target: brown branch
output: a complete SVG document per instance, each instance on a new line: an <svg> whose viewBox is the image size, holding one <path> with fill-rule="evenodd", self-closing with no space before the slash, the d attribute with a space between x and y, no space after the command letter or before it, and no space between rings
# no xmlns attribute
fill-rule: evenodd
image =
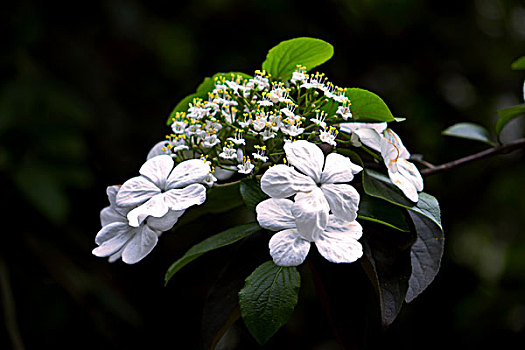
<svg viewBox="0 0 525 350"><path fill-rule="evenodd" d="M525 148L525 139L519 139L512 142L502 145L496 146L492 148L449 162L436 166L431 167L424 169L420 172L422 176L427 176L432 175L458 167L476 160L482 159L496 155L509 153L518 149Z"/></svg>

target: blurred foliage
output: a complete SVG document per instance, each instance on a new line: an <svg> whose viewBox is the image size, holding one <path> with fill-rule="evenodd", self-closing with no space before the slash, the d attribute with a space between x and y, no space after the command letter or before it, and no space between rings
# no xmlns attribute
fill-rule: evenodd
<svg viewBox="0 0 525 350"><path fill-rule="evenodd" d="M212 0L177 2L151 1L83 1L60 3L24 0L2 4L0 28L3 35L0 68L0 160L4 225L0 250L3 325L0 329L0 348L11 348L16 337L28 348L65 348L74 342L76 348L149 347L198 348L203 301L227 259L239 252L234 245L202 257L163 288L163 275L169 265L195 243L236 223L240 215L234 210L224 214L209 214L204 220L179 226L176 232L164 234L156 251L138 265L110 264L91 255L100 209L106 205L105 188L136 175L149 149L168 131L163 123L177 102L196 88L203 78L219 71L242 71L250 74L263 60L268 49L283 40L300 36L319 37L335 46L334 59L320 67L335 84L369 89L383 98L395 116L408 118L396 128L409 150L436 164L484 149L482 144L440 136L442 129L459 122L474 122L492 128L499 109L521 103L524 72L510 70L510 64L525 53L525 5L519 0L492 0L427 2L411 0L334 0L321 3L292 0L266 1ZM432 285L417 300L403 308L399 319L385 332L370 326L369 349L399 346L407 349L437 348L453 343L463 347L496 346L504 348L524 339L525 325L525 197L523 152L478 162L426 180L426 188L441 200L446 240L443 268ZM266 345L267 349L334 349L338 348L312 287L306 268L302 270L303 288L291 321ZM379 311L364 306L374 293L352 291L351 285L369 282L355 270L352 281L339 282L344 268L325 269L334 282L334 303L338 297L356 298L355 318L350 324L363 324L365 314L373 321ZM236 323L219 344L221 349L257 348L242 324ZM523 136L523 119L515 119L502 131L502 140ZM206 226L213 221L213 232Z"/></svg>

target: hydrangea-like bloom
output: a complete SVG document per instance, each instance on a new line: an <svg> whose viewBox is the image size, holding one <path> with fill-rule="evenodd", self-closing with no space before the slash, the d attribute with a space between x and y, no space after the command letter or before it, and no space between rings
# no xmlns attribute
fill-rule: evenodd
<svg viewBox="0 0 525 350"><path fill-rule="evenodd" d="M110 205L102 210L100 216L102 228L96 236L95 241L98 247L94 249L92 253L99 257L109 257L109 261L113 262L121 258L126 264L133 264L138 262L151 252L156 245L159 237L163 232L172 228L184 211L169 211L161 218L150 217L145 220L137 227L130 226L126 216L132 207L125 208L117 206L116 199L120 186L111 186L107 188L107 193Z"/></svg>
<svg viewBox="0 0 525 350"><path fill-rule="evenodd" d="M387 123L343 123L340 127L343 132L351 133L352 142L356 147L360 147L361 143L381 153L383 159L388 170L388 174L393 184L397 186L404 194L407 198L414 202L418 202L418 192L423 190L423 180L418 170L414 164L408 161L410 154L396 133L387 127Z"/></svg>
<svg viewBox="0 0 525 350"><path fill-rule="evenodd" d="M174 161L169 155L159 155L147 160L139 170L140 176L130 179L123 184L116 197L116 204L120 207L136 207L127 214L129 225L137 227L149 216L160 218L167 214L169 210L179 211L184 210L193 205L200 205L206 200L206 189L201 183L205 182L210 172L210 166L201 159L192 159L181 162L173 169Z"/></svg>
<svg viewBox="0 0 525 350"><path fill-rule="evenodd" d="M304 223L308 226L317 222L312 228L320 233L324 229L330 210L339 220L352 221L356 219L360 197L355 188L348 184L353 178L355 174L361 171L361 167L352 163L348 157L335 153L331 153L325 158L323 153L317 145L304 140L285 143L284 149L288 163L294 167L282 164L274 166L267 170L261 178L261 189L272 198L288 198L295 195L296 206L304 207L305 212L311 212L312 223ZM316 213L312 212L315 206Z"/></svg>
<svg viewBox="0 0 525 350"><path fill-rule="evenodd" d="M269 243L270 253L275 263L280 266L297 266L304 261L309 251L311 243L315 243L319 253L329 261L336 263L347 263L354 262L363 255L362 247L358 240L362 234L362 226L356 221L348 222L340 219L331 214L327 216L322 230L312 231L303 221L302 211L308 209L289 199L270 198L259 203L256 209L258 221L261 227L278 232L272 236Z"/></svg>

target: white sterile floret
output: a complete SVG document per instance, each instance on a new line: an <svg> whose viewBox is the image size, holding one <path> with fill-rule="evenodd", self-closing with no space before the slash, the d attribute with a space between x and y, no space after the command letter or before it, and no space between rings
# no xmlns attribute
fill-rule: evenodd
<svg viewBox="0 0 525 350"><path fill-rule="evenodd" d="M301 202L280 198L270 198L259 203L256 208L257 219L261 227L278 232L273 235L269 243L270 254L276 265L283 266L296 266L301 264L305 259L309 251L311 243L315 244L320 254L330 262L339 263L352 263L361 257L363 253L362 247L358 240L362 234L362 227L358 222L341 220L333 215L328 215L324 208L326 204L317 197L312 197L306 202L301 198ZM296 197L302 197L307 195L299 193ZM320 191L317 187L316 191Z"/></svg>
<svg viewBox="0 0 525 350"><path fill-rule="evenodd" d="M327 204L319 207L326 211L317 215L328 216L329 211L341 220L352 221L356 219L360 197L355 188L348 184L353 179L355 174L361 171L361 167L352 163L348 157L335 153L331 153L325 158L320 148L316 145L304 140L285 143L284 149L289 166L281 164L269 168L263 175L261 179L261 190L273 198L288 198L296 195L295 201L297 205L314 201Z"/></svg>
<svg viewBox="0 0 525 350"><path fill-rule="evenodd" d="M123 207L136 207L127 214L129 225L137 227L149 216L160 218L170 210L184 210L191 206L202 204L206 198L206 188L201 184L206 178L210 172L210 166L205 162L199 159L193 159L182 162L173 168L174 162L170 156L160 155L147 160L139 170L140 176L132 178L124 183L117 195L116 200L117 205Z"/></svg>
<svg viewBox="0 0 525 350"><path fill-rule="evenodd" d="M389 177L393 184L399 188L407 198L414 202L418 201L418 192L422 191L424 187L423 180L418 170L414 164L408 161L410 154L396 133L387 127L387 123L343 123L339 125L341 130L351 134L351 139L354 146L359 147L363 144L380 153L388 170Z"/></svg>
<svg viewBox="0 0 525 350"><path fill-rule="evenodd" d="M107 188L107 193L110 205L102 210L100 214L102 228L96 235L95 242L98 246L92 252L96 257L109 257L109 262L113 262L121 258L124 263L131 264L137 263L150 253L157 243L159 238L162 233L171 229L185 210L175 211L169 210L166 214L159 218L153 217L149 217L136 227L128 225L127 215L134 207L117 207L116 198L121 186L111 186Z"/></svg>

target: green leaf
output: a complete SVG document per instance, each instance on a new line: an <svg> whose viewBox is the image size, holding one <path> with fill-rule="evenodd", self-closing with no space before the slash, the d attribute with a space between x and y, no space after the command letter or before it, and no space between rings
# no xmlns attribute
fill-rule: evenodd
<svg viewBox="0 0 525 350"><path fill-rule="evenodd" d="M262 63L262 69L271 74L273 79L289 80L290 79L298 64L304 66L309 70L329 60L333 55L334 50L332 45L322 40L308 37L301 37L281 42L281 43L269 50L265 61Z"/></svg>
<svg viewBox="0 0 525 350"><path fill-rule="evenodd" d="M487 129L477 124L464 122L465 123L459 123L449 127L442 132L443 135L475 140L490 144L493 143L490 137L489 133Z"/></svg>
<svg viewBox="0 0 525 350"><path fill-rule="evenodd" d="M442 228L434 222L423 215L413 212L408 212L414 224L417 236L416 242L411 246L411 262L412 270L409 282L409 287L405 299L406 302L410 302L415 299L418 295L426 289L434 279L439 270L444 247L444 236Z"/></svg>
<svg viewBox="0 0 525 350"><path fill-rule="evenodd" d="M240 183L240 192L243 200L247 207L252 210L255 210L255 207L262 201L269 197L261 190L260 181L256 179L243 179Z"/></svg>
<svg viewBox="0 0 525 350"><path fill-rule="evenodd" d="M205 253L234 243L260 230L261 229L257 223L250 223L248 224L240 225L229 229L208 238L194 246L185 253L184 256L172 264L169 268L165 276L165 283L167 283L176 272L189 263Z"/></svg>
<svg viewBox="0 0 525 350"><path fill-rule="evenodd" d="M362 237L361 242L363 246L364 257L361 262L365 271L375 288L377 292L381 315L381 320L384 327L389 326L395 319L399 313L403 305L408 288L411 268L410 251L409 247L413 242L414 238L412 233L405 233L393 234L387 230L376 230L371 227L367 227L367 234Z"/></svg>
<svg viewBox="0 0 525 350"><path fill-rule="evenodd" d="M173 122L173 118L175 117L176 113L185 112L187 111L190 103L192 103L195 98L200 98L198 97L200 96L195 93L193 93L183 98L174 108L170 114L170 115L167 121L167 125L171 125Z"/></svg>
<svg viewBox="0 0 525 350"><path fill-rule="evenodd" d="M514 70L525 70L525 56L521 57L516 60L511 64L511 68Z"/></svg>
<svg viewBox="0 0 525 350"><path fill-rule="evenodd" d="M407 223L405 217L404 210L399 207L388 203L365 194L363 194L360 199L358 215L360 219L371 221L393 228L400 231L407 232L411 230Z"/></svg>
<svg viewBox="0 0 525 350"><path fill-rule="evenodd" d="M505 126L512 120L520 116L525 115L525 104L515 106L499 110L497 112L499 116L498 120L496 122L495 130L498 136Z"/></svg>
<svg viewBox="0 0 525 350"><path fill-rule="evenodd" d="M387 176L373 170L365 169L363 172L363 188L366 194L378 198L382 199L399 206L421 214L433 221L441 228L441 222L439 206L436 198L426 193L422 192L419 193L419 201L414 203L407 199L404 195L391 181Z"/></svg>
<svg viewBox="0 0 525 350"><path fill-rule="evenodd" d="M345 94L349 98L351 103L350 107L352 114L352 118L354 121L365 122L392 122L396 120L383 100L378 95L366 90L358 88L351 88L346 90Z"/></svg>
<svg viewBox="0 0 525 350"><path fill-rule="evenodd" d="M282 267L278 266L271 261L269 261L259 266L246 280L245 286L239 293L239 300L242 317L249 331L259 344L264 344L283 325L287 322L297 303L300 286L300 275L295 267Z"/></svg>

